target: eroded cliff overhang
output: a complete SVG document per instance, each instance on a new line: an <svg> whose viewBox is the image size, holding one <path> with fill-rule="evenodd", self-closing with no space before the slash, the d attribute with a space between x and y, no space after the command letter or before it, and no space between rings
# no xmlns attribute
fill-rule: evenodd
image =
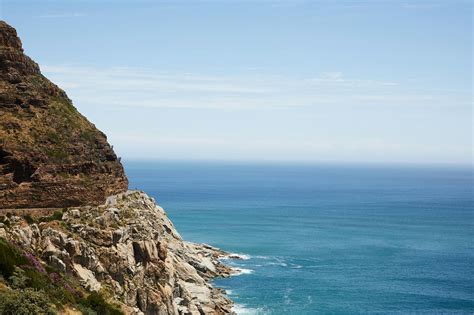
<svg viewBox="0 0 474 315"><path fill-rule="evenodd" d="M21 42L15 29L0 20L0 208L28 208L61 207L102 204L107 196L127 191L128 184L123 167L103 133L78 112L65 92L42 75L38 64L24 54Z"/></svg>

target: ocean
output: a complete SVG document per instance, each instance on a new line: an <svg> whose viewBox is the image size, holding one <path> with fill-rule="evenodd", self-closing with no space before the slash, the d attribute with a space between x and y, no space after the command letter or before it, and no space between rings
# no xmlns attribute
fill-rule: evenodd
<svg viewBox="0 0 474 315"><path fill-rule="evenodd" d="M190 241L206 243L240 255L246 259L226 261L241 270L240 275L227 279L216 279L215 285L224 288L236 303L235 310L240 314L357 314L362 313L435 314L474 314L474 222L472 169L468 167L431 166L303 165L267 163L157 162L128 161L125 165L130 182L130 188L143 190L153 197L165 209L183 238Z"/></svg>

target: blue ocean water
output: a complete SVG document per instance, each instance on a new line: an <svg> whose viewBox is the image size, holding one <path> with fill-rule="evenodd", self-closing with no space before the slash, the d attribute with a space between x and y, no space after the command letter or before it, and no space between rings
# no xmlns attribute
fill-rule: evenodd
<svg viewBox="0 0 474 315"><path fill-rule="evenodd" d="M257 314L379 313L474 314L474 222L472 168L448 167L257 164L235 164L196 162L127 162L126 166L131 189L138 188L152 196L163 206L183 237L188 240L207 243L232 252L248 255L247 260L228 262L244 270L243 274L229 279L216 280L215 284L228 290L240 313Z"/></svg>

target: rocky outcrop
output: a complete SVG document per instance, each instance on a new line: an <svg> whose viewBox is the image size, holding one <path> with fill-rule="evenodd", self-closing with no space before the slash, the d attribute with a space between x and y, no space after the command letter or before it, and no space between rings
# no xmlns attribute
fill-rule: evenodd
<svg viewBox="0 0 474 315"><path fill-rule="evenodd" d="M154 201L142 192L131 191L110 197L103 206L72 208L64 212L60 221L56 221L28 224L19 217L10 217L9 227L4 226L0 227L0 235L43 260L47 264L62 272L78 278L84 288L88 290L105 292L113 301L121 304L124 311L129 314L232 314L232 302L225 296L224 291L211 286L208 281L215 277L226 277L231 275L233 271L218 260L227 253L210 246L183 241L164 211Z"/></svg>
<svg viewBox="0 0 474 315"><path fill-rule="evenodd" d="M212 278L230 276L234 271L218 260L227 253L213 247L183 241L164 211L143 192L127 191L128 184L122 165L107 141L106 136L77 111L65 93L41 74L38 65L23 53L21 42L13 28L0 20L0 238L8 240L8 244L22 251L41 275L52 281L60 276L71 278L82 291L76 291L66 282L61 283L71 291L92 296L91 292L97 291L111 303L118 304L126 314L147 314L151 315L180 314L232 314L232 303L221 289L215 288L209 283ZM0 289L12 284L9 292L15 290L10 278L0 279ZM62 305L63 309L73 306Z"/></svg>
<svg viewBox="0 0 474 315"><path fill-rule="evenodd" d="M14 29L0 20L0 208L63 207L85 205L95 205L103 203L107 196L126 191L128 184L123 168L112 148L107 142L106 136L77 111L65 93L41 74L38 65L23 53L22 44Z"/></svg>

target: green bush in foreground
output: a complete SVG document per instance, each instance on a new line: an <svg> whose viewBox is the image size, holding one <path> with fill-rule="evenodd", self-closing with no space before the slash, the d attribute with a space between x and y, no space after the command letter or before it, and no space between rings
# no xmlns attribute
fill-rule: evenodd
<svg viewBox="0 0 474 315"><path fill-rule="evenodd" d="M29 288L22 290L6 290L0 291L0 314L5 315L29 315L31 314L52 315L56 314L43 291L37 291Z"/></svg>
<svg viewBox="0 0 474 315"><path fill-rule="evenodd" d="M0 237L0 273L4 279L9 279L13 275L16 266L28 265L29 263L28 259L23 255L14 247L6 241Z"/></svg>
<svg viewBox="0 0 474 315"><path fill-rule="evenodd" d="M53 307L62 308L66 305L74 306L86 315L122 315L120 308L107 302L100 293L94 292L85 297L84 292L73 279L59 273L49 266L44 267L40 261L32 254L21 249L0 237L0 283L7 285L5 289L0 289L0 315L46 314L55 314Z"/></svg>

